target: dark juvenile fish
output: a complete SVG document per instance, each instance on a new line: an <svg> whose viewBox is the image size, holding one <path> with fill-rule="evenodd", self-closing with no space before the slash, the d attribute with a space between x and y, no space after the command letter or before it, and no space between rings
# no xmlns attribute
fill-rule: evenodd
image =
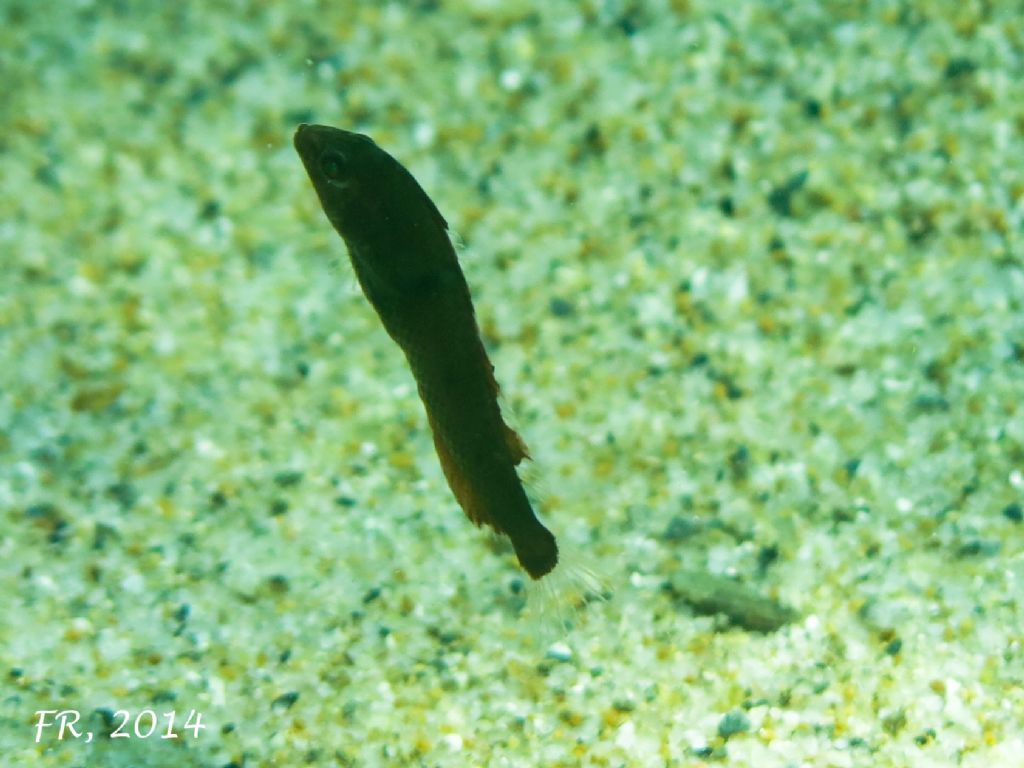
<svg viewBox="0 0 1024 768"><path fill-rule="evenodd" d="M559 552L553 535L537 520L516 472L516 466L528 453L519 435L504 423L497 400L498 388L478 330L469 290L447 233L447 222L410 173L366 136L322 125L299 125L293 142L332 225L344 240L361 287L389 333L405 353L427 413L435 445L447 482L468 518L477 525L487 525L510 538L521 566L536 580L556 566Z"/></svg>

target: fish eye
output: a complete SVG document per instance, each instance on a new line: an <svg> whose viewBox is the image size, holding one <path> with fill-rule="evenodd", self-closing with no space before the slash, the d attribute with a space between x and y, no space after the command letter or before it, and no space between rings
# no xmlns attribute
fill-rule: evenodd
<svg viewBox="0 0 1024 768"><path fill-rule="evenodd" d="M321 155L319 162L319 167L324 176L330 181L342 181L345 171L346 161L343 155L336 151L330 150Z"/></svg>

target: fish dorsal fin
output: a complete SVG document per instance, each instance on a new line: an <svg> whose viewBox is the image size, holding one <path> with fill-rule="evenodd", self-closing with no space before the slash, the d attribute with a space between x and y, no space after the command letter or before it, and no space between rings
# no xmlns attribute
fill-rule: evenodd
<svg viewBox="0 0 1024 768"><path fill-rule="evenodd" d="M518 465L524 458L529 459L531 458L526 445L522 438L514 429L503 423L506 444L511 455L513 464Z"/></svg>
<svg viewBox="0 0 1024 768"><path fill-rule="evenodd" d="M449 226L446 220L440 212L431 198L424 193L434 218L444 231L449 231Z"/></svg>
<svg viewBox="0 0 1024 768"><path fill-rule="evenodd" d="M505 422L502 416L502 424L506 445L514 465L518 465L524 458L531 459L527 446L521 436ZM495 378L493 364L487 358L485 368L490 391L496 400L500 398L500 388Z"/></svg>
<svg viewBox="0 0 1024 768"><path fill-rule="evenodd" d="M418 191L418 196L426 205L429 213L434 222L440 226L443 231L447 231L449 228L447 222L432 199L425 191L416 179L406 168L396 161L393 161L400 174L409 182L411 182L412 188Z"/></svg>

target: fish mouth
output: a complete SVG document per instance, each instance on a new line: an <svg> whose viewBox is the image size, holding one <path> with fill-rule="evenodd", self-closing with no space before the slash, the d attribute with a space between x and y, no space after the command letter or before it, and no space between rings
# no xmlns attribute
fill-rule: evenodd
<svg viewBox="0 0 1024 768"><path fill-rule="evenodd" d="M302 156L311 156L319 151L320 145L320 139L323 132L316 130L322 126L306 124L304 123L297 126L293 139L293 143L297 152Z"/></svg>
<svg viewBox="0 0 1024 768"><path fill-rule="evenodd" d="M307 124L303 123L298 125L294 133L293 142L296 150L306 163L318 157L325 151L331 148L340 149L348 144L352 138L358 135L334 127L316 124Z"/></svg>
<svg viewBox="0 0 1024 768"><path fill-rule="evenodd" d="M365 145L377 149L372 139L365 135L325 125L301 123L297 126L293 139L293 143L297 152L305 159L311 159L317 157L324 151L330 148L342 150L347 147L356 147L361 148Z"/></svg>

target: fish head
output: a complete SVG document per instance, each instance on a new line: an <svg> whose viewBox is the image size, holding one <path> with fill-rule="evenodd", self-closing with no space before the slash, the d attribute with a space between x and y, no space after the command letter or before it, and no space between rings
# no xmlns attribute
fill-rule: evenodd
<svg viewBox="0 0 1024 768"><path fill-rule="evenodd" d="M380 313L389 304L429 299L441 291L452 289L468 292L447 233L447 223L434 204L408 170L367 136L328 126L303 124L295 131L294 144L331 223L344 240L361 286Z"/></svg>
<svg viewBox="0 0 1024 768"><path fill-rule="evenodd" d="M369 136L329 126L300 124L294 134L294 145L327 214L335 228L344 235L361 216L367 215L371 211L363 210L374 203L376 188L373 183L378 173L382 152Z"/></svg>

